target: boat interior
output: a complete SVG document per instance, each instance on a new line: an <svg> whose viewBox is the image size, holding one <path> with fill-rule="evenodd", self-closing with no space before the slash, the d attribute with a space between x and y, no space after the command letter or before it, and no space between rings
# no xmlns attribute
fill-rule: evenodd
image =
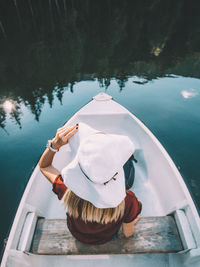
<svg viewBox="0 0 200 267"><path fill-rule="evenodd" d="M141 216L163 216L172 214L178 210L182 210L188 222L193 228L191 246L198 248L200 247L199 225L195 215L196 209L192 206L193 202L187 189L176 167L163 147L148 129L134 115L134 117L125 110L120 109L118 113L112 114L113 113L106 114L106 111L100 114L96 113L88 113L86 108L82 113L75 114L67 123L67 125L72 125L76 123L83 122L88 124L92 127L106 133L126 135L130 138L135 145L134 157L138 160L134 165L135 169L135 178L134 183L131 189L142 203L143 207ZM18 228L21 224L21 232L16 233L12 240L19 240L12 243L11 249L23 250L24 239L28 237L23 236L23 231L29 226L29 221L33 223L38 216L50 219L64 219L66 216L62 203L58 200L56 195L52 191L52 186L48 181L41 173L37 165L28 184L22 200L23 204L23 210L17 211L21 214L18 223ZM155 262L159 266L179 266L178 261L187 262L186 258L169 254L119 255L82 255L64 256L36 255L32 256L31 264L36 265L30 265L30 257L28 255L23 255L23 263L19 266L50 266L47 263L51 262L51 266L81 266L79 265L88 266L99 266L103 264L110 266L114 264L117 266L127 266L135 263L135 266L154 266ZM68 144L62 147L58 153L54 157L53 165L60 170L68 164L74 157ZM26 242L26 246L31 246L31 240ZM30 236L33 235L34 229L30 229ZM184 230L181 235L185 238ZM176 264L176 260L178 265L170 265L171 263ZM14 260L14 255L9 261ZM194 238L195 232L198 233ZM67 259L68 265L65 264ZM31 216L35 218L31 220ZM21 257L18 257L19 262Z"/></svg>

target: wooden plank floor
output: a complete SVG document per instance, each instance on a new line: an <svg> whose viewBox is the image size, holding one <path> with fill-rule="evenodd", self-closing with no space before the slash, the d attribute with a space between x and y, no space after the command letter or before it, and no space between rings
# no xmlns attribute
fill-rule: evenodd
<svg viewBox="0 0 200 267"><path fill-rule="evenodd" d="M174 218L170 216L164 216L160 217L142 217L135 226L135 231L132 237L126 238L123 235L120 231L117 239L102 245L90 245L84 244L76 240L71 234L67 228L65 219L46 219L40 218L38 221L32 243L31 252L37 254L62 255L75 255L108 254L127 254L150 253L174 253L183 250L182 244L178 232Z"/></svg>

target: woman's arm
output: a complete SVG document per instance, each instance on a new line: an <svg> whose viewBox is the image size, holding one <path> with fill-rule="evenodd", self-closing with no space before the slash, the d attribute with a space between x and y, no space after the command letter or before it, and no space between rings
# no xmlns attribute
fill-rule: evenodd
<svg viewBox="0 0 200 267"><path fill-rule="evenodd" d="M39 166L41 171L46 178L52 183L53 183L55 179L60 173L52 164L53 159L55 154L56 153L47 148L42 155L39 161ZM52 148L59 150L61 146L62 146L68 143L68 141L72 135L73 136L78 130L78 124L76 124L76 125L72 127L68 127L64 126L64 127L58 129L56 135L52 140L51 145L52 143Z"/></svg>
<svg viewBox="0 0 200 267"><path fill-rule="evenodd" d="M122 230L125 236L125 237L129 238L128 237L132 236L132 235L134 231L134 226L138 221L140 218L140 217L139 215L136 219L129 223L122 223Z"/></svg>

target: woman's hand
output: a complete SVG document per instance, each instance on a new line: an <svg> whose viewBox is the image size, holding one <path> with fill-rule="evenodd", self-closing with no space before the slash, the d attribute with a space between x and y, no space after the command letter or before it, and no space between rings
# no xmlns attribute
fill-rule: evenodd
<svg viewBox="0 0 200 267"><path fill-rule="evenodd" d="M53 152L47 148L46 149L39 160L39 164L40 170L47 179L52 183L53 183L55 179L60 173L52 164L53 159L55 154L55 152ZM58 149L63 145L67 144L70 137L74 135L78 130L78 124L76 124L76 125L72 127L68 127L64 126L63 127L58 129L55 137L53 138L51 142L52 148L57 149Z"/></svg>
<svg viewBox="0 0 200 267"><path fill-rule="evenodd" d="M141 216L139 216L131 222L129 223L122 223L122 229L125 236L125 237L129 238L128 237L132 236L132 235L134 231L134 226L141 218Z"/></svg>
<svg viewBox="0 0 200 267"><path fill-rule="evenodd" d="M134 226L141 218L141 216L138 216L133 222Z"/></svg>
<svg viewBox="0 0 200 267"><path fill-rule="evenodd" d="M68 141L78 130L78 124L77 124L74 126L70 127L64 126L58 129L56 133L56 136L53 138L51 144L52 142L52 148L59 150L61 146L62 146L68 143Z"/></svg>

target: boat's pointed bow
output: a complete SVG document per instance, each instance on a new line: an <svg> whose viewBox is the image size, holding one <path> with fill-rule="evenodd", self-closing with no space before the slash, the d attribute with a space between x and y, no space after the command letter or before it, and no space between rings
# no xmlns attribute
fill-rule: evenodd
<svg viewBox="0 0 200 267"><path fill-rule="evenodd" d="M92 98L95 100L98 101L107 101L112 99L112 96L109 95L103 92L100 93Z"/></svg>

